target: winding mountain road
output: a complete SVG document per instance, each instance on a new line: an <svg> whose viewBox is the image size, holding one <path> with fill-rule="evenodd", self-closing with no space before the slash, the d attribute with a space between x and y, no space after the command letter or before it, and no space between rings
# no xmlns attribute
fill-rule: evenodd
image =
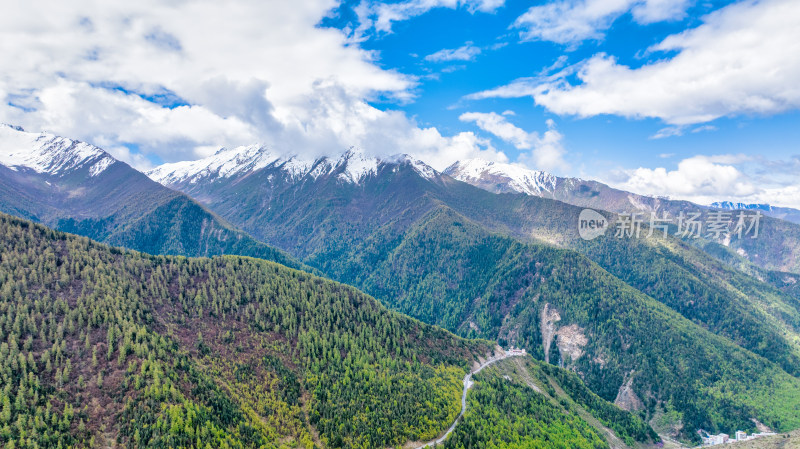
<svg viewBox="0 0 800 449"><path fill-rule="evenodd" d="M500 356L495 356L487 360L477 368L466 375L463 380L463 388L461 402L462 404L461 411L447 431L440 437L415 448L420 449L431 447L437 444L441 444L452 432L466 411L467 405L467 392L473 383L471 379L473 375L479 372L488 366L510 357L522 356L526 355L525 349L512 349L504 351Z"/></svg>

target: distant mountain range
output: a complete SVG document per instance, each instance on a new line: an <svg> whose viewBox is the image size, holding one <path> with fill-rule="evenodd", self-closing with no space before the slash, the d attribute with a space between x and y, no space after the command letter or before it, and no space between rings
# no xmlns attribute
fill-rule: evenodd
<svg viewBox="0 0 800 449"><path fill-rule="evenodd" d="M711 204L711 207L729 210L755 210L760 211L770 216L795 223L800 223L800 210L792 208L772 206L768 204L747 204L739 202L724 201L722 202L715 202Z"/></svg>
<svg viewBox="0 0 800 449"><path fill-rule="evenodd" d="M505 366L508 379L522 381L534 371L579 389L583 383L550 371L548 363L572 370L598 396L644 418L665 435L695 441L698 427L712 432L755 429L756 422L781 431L800 427L800 225L764 216L759 239L677 238L672 224L668 235L649 238L615 238L613 229L593 241L580 238L577 219L583 208L591 208L612 224L627 212L677 214L697 209L707 216L710 208L620 191L593 181L558 177L512 165L474 160L459 162L440 173L412 156L371 157L354 147L338 156L312 159L283 155L259 145L225 149L200 160L166 164L142 174L89 144L0 126L0 210L63 230L148 253L199 256L234 254L263 258L325 275L363 290L390 308L468 338L482 338L522 347L543 363L521 373ZM210 288L192 293L200 310L182 295L183 313L223 316L220 301L205 302ZM300 346L335 358L314 335ZM513 393L492 382L484 398ZM334 419L316 430L333 433ZM304 314L298 310L282 307L280 314ZM639 439L649 438L643 428L634 426ZM338 447L346 440L327 440L324 445ZM249 320L254 312L247 307L240 312ZM353 337L336 335L333 341L344 342Z"/></svg>
<svg viewBox="0 0 800 449"><path fill-rule="evenodd" d="M540 196L580 198L600 210L599 204L632 206L631 199L596 183L561 180L543 173L515 173L513 186L539 195L498 195L454 179L456 166L442 174L408 156L370 158L352 149L339 157L300 162L295 158L281 158L264 148L242 147L189 163L167 164L147 173L154 179L190 195L252 235L287 251L335 279L358 286L396 310L470 337L490 338L525 347L539 358L572 367L600 396L633 410L648 411L648 396L663 405L669 403L682 418L684 429L748 424L741 410L771 414L743 397L734 400L738 405L724 410L715 405L720 399L706 389L767 382L749 368L759 364L746 356L753 350L795 375L800 364L800 347L794 342L800 328L797 299L764 282L728 267L699 249L673 238L650 241L606 238L586 243L577 236L577 219L580 207ZM681 341L668 350L659 344L643 346L645 341ZM643 197L641 201L660 209L662 200ZM462 164L461 174L475 173L475 164ZM639 349L627 355L626 347L634 341ZM609 328L614 319L627 324ZM667 367L662 375L653 363ZM702 379L716 378L713 387ZM542 241L564 248L554 249Z"/></svg>
<svg viewBox="0 0 800 449"><path fill-rule="evenodd" d="M675 202L666 198L641 195L613 188L600 182L575 178L557 177L544 171L532 170L513 164L492 162L480 159L471 159L457 162L445 169L444 173L454 178L495 193L520 193L558 200L587 207L594 207L619 213L635 211L650 212L665 208L665 202ZM800 210L784 207L774 207L767 204L748 204L725 201L711 203L708 207L729 210L758 210L769 216L800 224ZM680 200L679 204L683 206L687 203Z"/></svg>
<svg viewBox="0 0 800 449"><path fill-rule="evenodd" d="M36 221L57 229L86 236L99 241L155 254L172 254L190 256L209 256L221 254L240 254L272 260L300 269L301 264L284 252L257 241L214 214L186 195L166 188L100 149L86 143L52 135L26 132L20 128L0 124L0 211Z"/></svg>
<svg viewBox="0 0 800 449"><path fill-rule="evenodd" d="M735 252L757 266L766 269L800 273L800 211L788 208L778 208L765 205L745 205L726 202L715 203L709 207L678 200L641 195L613 188L600 182L575 178L560 178L544 172L526 169L516 165L491 162L477 159L454 163L443 172L447 175L494 193L519 193L562 201L574 205L622 214L641 213L644 221L649 221L651 213L661 217L666 214L675 222L680 213L701 212L705 219L713 208L757 211L766 216L758 239L727 239L723 237L715 239L702 238L693 243L703 246L710 242L721 245ZM726 255L723 260L736 264L736 256ZM726 253L725 249L720 248L711 254Z"/></svg>

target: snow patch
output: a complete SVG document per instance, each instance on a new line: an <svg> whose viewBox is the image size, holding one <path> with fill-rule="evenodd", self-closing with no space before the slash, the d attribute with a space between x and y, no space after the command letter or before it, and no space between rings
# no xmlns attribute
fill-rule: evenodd
<svg viewBox="0 0 800 449"><path fill-rule="evenodd" d="M434 179L439 173L434 169L422 161L407 154L398 154L386 158L385 162L396 164L408 164L421 176L426 179Z"/></svg>
<svg viewBox="0 0 800 449"><path fill-rule="evenodd" d="M363 178L369 175L377 174L377 169L380 162L378 158L366 156L363 152L355 148L351 148L340 157L334 165L336 168L344 166L344 171L338 177L339 179L357 184Z"/></svg>
<svg viewBox="0 0 800 449"><path fill-rule="evenodd" d="M61 175L90 164L90 175L95 177L117 161L101 149L89 144L49 134L24 132L20 128L7 125L0 125L0 163L15 171L25 167L36 172L54 175Z"/></svg>
<svg viewBox="0 0 800 449"><path fill-rule="evenodd" d="M116 160L110 157L105 157L90 167L90 177L94 177L100 174L106 170L110 166L114 164Z"/></svg>
<svg viewBox="0 0 800 449"><path fill-rule="evenodd" d="M470 159L457 162L446 169L445 173L457 179L474 185L479 182L498 184L503 184L511 191L540 197L542 193L553 193L556 187L557 177L547 172L536 170L531 170L515 164L500 163L478 159Z"/></svg>
<svg viewBox="0 0 800 449"><path fill-rule="evenodd" d="M164 164L145 173L152 179L163 184L173 184L187 181L195 184L199 179L212 177L223 178L228 178L241 173L247 173L258 170L278 161L279 157L260 145L251 145L232 148L233 149L222 148L213 155L199 160Z"/></svg>

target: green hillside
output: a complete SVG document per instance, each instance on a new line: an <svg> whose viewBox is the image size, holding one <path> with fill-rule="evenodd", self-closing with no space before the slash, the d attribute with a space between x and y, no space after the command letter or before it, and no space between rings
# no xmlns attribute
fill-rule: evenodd
<svg viewBox="0 0 800 449"><path fill-rule="evenodd" d="M462 377L474 358L489 351L489 342L462 340L449 333L386 310L377 302L354 289L268 262L245 258L188 259L123 252L2 215L0 219L0 321L2 397L0 401L0 440L23 447L83 447L115 441L127 447L206 447L383 447L433 437L447 427L459 412Z"/></svg>
<svg viewBox="0 0 800 449"><path fill-rule="evenodd" d="M256 448L381 448L434 439L443 433L460 413L464 374L493 350L493 342L466 339L389 310L353 288L265 261L243 257L191 258L149 255L109 247L0 213L0 443L3 447ZM538 419L540 407L552 418L535 435L568 447L607 447L606 441L651 442L655 433L637 417L591 394L577 377L555 367L543 367L529 358L525 372L550 373L556 388L568 391L592 414L561 416L571 409L546 405L548 396L529 391L500 392L524 398L528 405L505 410L509 419L530 422ZM485 392L496 387L479 380L481 388L469 392L469 415L456 428L493 418L498 396ZM522 441L531 436L525 428L507 428L506 437ZM614 430L602 434L589 423L600 419ZM588 394L591 404L580 398Z"/></svg>
<svg viewBox="0 0 800 449"><path fill-rule="evenodd" d="M286 250L335 279L358 286L392 308L466 336L496 339L525 347L538 358L573 368L597 394L649 416L674 416L682 438L696 439L695 428L731 430L754 428L752 417L779 428L800 427L800 412L795 410L798 366L798 307L790 290L731 268L697 248L675 239L646 241L605 237L586 244L578 237L576 225L580 208L556 201L515 194L493 194L444 176L425 179L408 166L386 166L360 185L338 182L334 176L294 183L273 169L225 182L178 186L206 201L209 207L254 235ZM548 336L541 332L545 305L561 319L552 321Z"/></svg>
<svg viewBox="0 0 800 449"><path fill-rule="evenodd" d="M445 443L444 448L492 447L505 448L521 447L614 448L643 446L658 441L658 437L650 427L638 417L626 412L603 400L586 388L575 374L529 358L508 359L486 369L474 377L476 383L469 399L469 406L463 422Z"/></svg>
<svg viewBox="0 0 800 449"><path fill-rule="evenodd" d="M371 247L356 247L351 254L338 258L324 258L328 263L321 267L346 281L356 282L394 308L422 320L444 326L464 336L494 338L525 347L538 358L545 359L548 350L551 363L561 362L577 371L593 390L609 401L616 400L622 386L629 385L637 399L631 405L651 416L664 411L676 410L685 429L683 438L693 438L693 428L729 430L754 427L751 418L780 429L800 427L800 380L787 374L773 363L746 350L726 338L717 336L661 303L632 288L579 253L541 245L527 244L488 232L443 206L398 239L389 238L389 234L374 234L369 240ZM545 304L561 316L553 324L553 333L564 329L562 336L578 343L579 355L564 340L565 350L559 349L557 334L548 346L544 341L542 321ZM386 248L380 242L393 244L382 259L371 257L370 248Z"/></svg>

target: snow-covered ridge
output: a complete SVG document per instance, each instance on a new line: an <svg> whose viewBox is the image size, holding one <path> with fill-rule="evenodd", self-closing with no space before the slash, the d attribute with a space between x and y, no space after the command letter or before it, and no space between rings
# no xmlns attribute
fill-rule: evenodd
<svg viewBox="0 0 800 449"><path fill-rule="evenodd" d="M407 154L398 154L385 159L385 162L396 164L409 164L421 177L428 179L434 179L439 173L426 163Z"/></svg>
<svg viewBox="0 0 800 449"><path fill-rule="evenodd" d="M154 180L163 184L170 184L188 181L193 183L202 178L213 177L227 178L243 172L248 172L257 170L279 161L279 156L270 152L266 147L256 145L231 148L222 148L213 155L202 159L191 161L185 161L163 164L147 172L147 176Z"/></svg>
<svg viewBox="0 0 800 449"><path fill-rule="evenodd" d="M725 201L720 202L714 202L709 206L716 208L730 210L760 210L769 212L773 210L772 206L768 204L751 204L739 202Z"/></svg>
<svg viewBox="0 0 800 449"><path fill-rule="evenodd" d="M22 168L52 175L63 175L71 171L88 166L91 177L97 176L117 161L103 150L87 143L43 133L31 133L10 125L0 124L0 163L13 170L17 171Z"/></svg>
<svg viewBox="0 0 800 449"><path fill-rule="evenodd" d="M545 192L552 192L556 189L557 177L547 172L536 170L531 170L518 165L493 162L480 159L471 159L457 162L446 169L444 173L456 179L472 184L483 182L496 184L503 183L510 191L538 196Z"/></svg>
<svg viewBox="0 0 800 449"><path fill-rule="evenodd" d="M431 178L438 174L434 169L420 161L404 154L383 158L370 156L357 148L351 148L335 158L323 157L315 159L306 159L296 156L282 156L258 145L252 145L220 150L213 155L199 160L164 164L145 173L152 179L167 186L183 183L196 183L201 180L205 181L243 176L267 167L274 167L286 173L293 179L300 179L307 176L315 178L339 171L337 178L343 182L357 184L369 176L376 175L381 164L408 164L423 177Z"/></svg>
<svg viewBox="0 0 800 449"><path fill-rule="evenodd" d="M378 166L381 161L377 158L368 156L362 152L355 148L351 148L341 155L333 166L335 169L343 166L343 171L338 177L346 182L357 183L366 176L377 174Z"/></svg>

